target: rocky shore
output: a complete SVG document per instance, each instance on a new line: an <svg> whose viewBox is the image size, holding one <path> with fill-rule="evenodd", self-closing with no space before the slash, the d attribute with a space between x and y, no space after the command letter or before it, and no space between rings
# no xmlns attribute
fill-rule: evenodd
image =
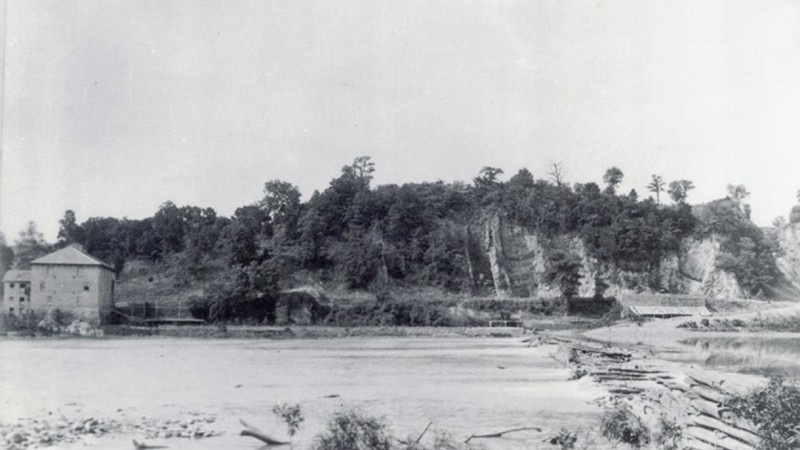
<svg viewBox="0 0 800 450"><path fill-rule="evenodd" d="M213 428L217 416L190 412L189 417L180 419L159 419L147 417L132 419L124 418L124 412L120 410L118 418L109 418L91 417L79 418L53 417L51 413L47 418L23 418L12 424L0 423L0 442L3 448L10 450L19 450L54 446L75 442L87 436L97 437L113 433L133 433L144 436L148 439L170 439L175 438L198 439L220 436L223 432Z"/></svg>
<svg viewBox="0 0 800 450"><path fill-rule="evenodd" d="M622 407L636 415L652 434L660 432L666 424L674 428L677 448L692 450L755 450L759 446L760 438L754 426L735 416L725 405L727 400L736 395L742 395L765 384L766 380L760 376L714 371L659 359L650 350L626 348L583 340L549 336L529 340L529 344L559 344L562 361L571 367L574 378L588 377L607 388L609 395L600 400L601 405L611 408Z"/></svg>

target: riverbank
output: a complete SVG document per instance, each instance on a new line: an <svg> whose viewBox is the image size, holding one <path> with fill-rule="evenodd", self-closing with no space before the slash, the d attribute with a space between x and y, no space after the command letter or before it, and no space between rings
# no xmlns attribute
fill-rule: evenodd
<svg viewBox="0 0 800 450"><path fill-rule="evenodd" d="M526 334L526 329L519 327L427 327L381 326L340 327L326 326L260 326L240 325L218 326L179 326L164 325L156 327L136 327L126 326L104 327L104 337L162 337L208 339L332 339L363 337L440 337L444 338L463 337L492 337L501 338L518 337Z"/></svg>
<svg viewBox="0 0 800 450"><path fill-rule="evenodd" d="M476 433L489 433L519 427L537 427L543 431L526 431L485 441L488 450L558 449L549 439L565 430L578 437L576 448L624 448L602 436L599 424L607 409L623 403L643 417L653 433L658 433L661 416L693 432L695 448L702 450L710 426L731 426L752 433L740 423L727 423L720 408L707 403L731 392L742 393L764 381L762 377L700 367L704 364L680 339L704 334L677 328L683 318L634 324L623 322L608 328L539 330L516 328L358 327L197 327L169 326L141 329L145 336L111 334L92 339L6 339L0 343L0 391L5 393L0 406L0 435L10 443L27 435L19 449L56 441L59 448L130 449L132 439L179 449L208 450L213 448L252 449L254 442L238 436L241 417L271 431L284 429L272 420L269 410L279 399L301 404L309 416L304 431L293 440L296 448L307 448L330 415L347 407L387 418L399 437L418 432L427 420L435 422L432 431L447 431L460 438ZM196 434L193 421L198 415L215 418ZM71 431L88 421L91 426Z"/></svg>

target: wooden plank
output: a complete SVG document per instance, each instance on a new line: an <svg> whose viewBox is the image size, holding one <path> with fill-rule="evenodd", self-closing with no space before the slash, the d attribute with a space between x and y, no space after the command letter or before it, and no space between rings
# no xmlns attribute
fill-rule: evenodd
<svg viewBox="0 0 800 450"><path fill-rule="evenodd" d="M740 429L723 422L723 421L704 415L692 417L695 424L713 431L717 430L740 441L753 446L757 446L760 442L760 438L756 435L748 431Z"/></svg>
<svg viewBox="0 0 800 450"><path fill-rule="evenodd" d="M700 385L696 385L690 388L690 392L704 399L720 404L724 403L728 399L725 395L721 393L717 390L713 389Z"/></svg>
<svg viewBox="0 0 800 450"><path fill-rule="evenodd" d="M695 439L718 447L724 450L757 450L752 446L726 436L720 433L719 434L708 430L704 428L691 425L685 429L686 435Z"/></svg>
<svg viewBox="0 0 800 450"><path fill-rule="evenodd" d="M690 406L697 410L698 412L714 418L721 419L721 415L720 408L718 404L701 398L697 398L690 401Z"/></svg>
<svg viewBox="0 0 800 450"><path fill-rule="evenodd" d="M684 438L684 443L682 448L689 450L718 450L718 448L712 445L702 441L690 437L685 439Z"/></svg>

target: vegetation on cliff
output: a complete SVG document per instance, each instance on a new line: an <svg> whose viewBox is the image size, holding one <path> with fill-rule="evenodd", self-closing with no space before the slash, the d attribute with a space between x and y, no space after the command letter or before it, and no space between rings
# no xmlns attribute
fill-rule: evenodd
<svg viewBox="0 0 800 450"><path fill-rule="evenodd" d="M693 211L686 201L693 184L687 180L677 180L668 184L656 174L647 188L656 198L640 199L635 189L623 195L617 192L624 173L614 166L603 175L604 187L592 182L566 185L560 165L555 165L547 178L536 178L524 168L504 182L499 179L503 170L485 166L471 184L437 182L371 186L375 167L369 157L358 157L324 190L303 203L298 189L286 181L275 180L265 183L263 199L237 209L232 217L219 217L213 209L164 203L152 217L139 220L93 217L79 224L71 210L61 219L58 246L79 242L88 252L121 268L132 259L145 259L169 268L180 286L203 285L197 301L206 307L214 304L220 318L258 315L259 306L282 289L309 282L325 282L349 289L370 289L379 296L387 296L391 286L427 286L451 292L489 294L494 286L482 228L487 221L498 218L541 237L547 251L545 282L558 286L564 295L572 297L581 281L581 260L569 246L559 245L565 236L579 239L591 261L634 272L656 271L666 256L679 252L686 238L720 235L725 256L717 264L734 275L749 294L763 293L778 275L774 259L774 246L750 220L740 198L717 201ZM17 257L20 267L49 248L32 225L17 241ZM663 191L674 201L670 205L660 204Z"/></svg>

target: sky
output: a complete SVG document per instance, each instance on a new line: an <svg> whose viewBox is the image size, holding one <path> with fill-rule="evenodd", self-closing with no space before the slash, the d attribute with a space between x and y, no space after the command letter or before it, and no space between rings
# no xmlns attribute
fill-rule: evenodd
<svg viewBox="0 0 800 450"><path fill-rule="evenodd" d="M635 189L644 198L651 174L694 181L690 204L724 197L728 183L746 185L756 224L767 225L795 205L800 178L800 2L792 0L661 1L655 0L509 0L487 1L455 0L6 0L0 186L0 229L11 242L31 219L52 242L65 209L75 210L79 222L97 216L140 218L151 216L164 201L215 208L221 216L260 199L265 181L281 178L298 186L306 200L314 190L323 190L356 156L371 155L376 167L374 184L432 181L470 181L484 165L503 168L505 180L524 166L540 179L554 161L564 165L568 182L599 182L607 167L618 166L625 174L621 190Z"/></svg>

